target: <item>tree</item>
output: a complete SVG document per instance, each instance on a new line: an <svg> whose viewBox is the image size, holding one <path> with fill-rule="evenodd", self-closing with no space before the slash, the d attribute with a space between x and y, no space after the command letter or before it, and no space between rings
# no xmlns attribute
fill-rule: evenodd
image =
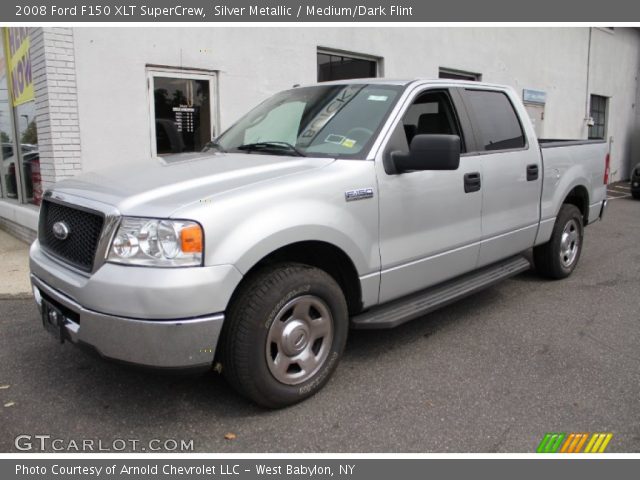
<svg viewBox="0 0 640 480"><path fill-rule="evenodd" d="M32 144L36 145L38 143L37 136L37 130L35 120L32 120L27 127L27 128L23 133L21 137L21 143L26 144Z"/></svg>

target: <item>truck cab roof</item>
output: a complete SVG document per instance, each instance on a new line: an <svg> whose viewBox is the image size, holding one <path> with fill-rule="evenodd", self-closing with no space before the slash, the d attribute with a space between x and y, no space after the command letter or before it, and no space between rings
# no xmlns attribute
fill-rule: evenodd
<svg viewBox="0 0 640 480"><path fill-rule="evenodd" d="M466 80L445 79L433 78L394 79L384 78L358 78L356 79L335 80L321 83L323 85L333 85L364 84L403 86L408 86L414 84L454 85L463 87L468 86L481 87L495 89L505 89L510 87L504 85L491 83ZM310 84L302 85L299 87L306 87L318 85L320 84Z"/></svg>

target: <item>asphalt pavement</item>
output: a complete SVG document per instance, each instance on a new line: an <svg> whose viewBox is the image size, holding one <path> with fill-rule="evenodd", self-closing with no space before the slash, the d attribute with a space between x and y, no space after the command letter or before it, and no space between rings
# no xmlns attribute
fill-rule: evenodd
<svg viewBox="0 0 640 480"><path fill-rule="evenodd" d="M61 446L89 440L100 441L103 448L121 448L116 439L136 439L138 451L169 439L191 441L196 452L534 452L546 432L612 432L608 452L640 452L640 202L625 197L612 200L604 221L587 227L582 257L574 274L564 281L547 281L527 272L423 318L389 331L351 331L344 359L329 384L314 397L298 405L278 411L262 410L235 394L218 374L211 373L193 378L154 374L103 361L69 344L60 345L41 327L36 308L30 299L0 299L0 452L17 452L15 438L20 435L50 435Z"/></svg>

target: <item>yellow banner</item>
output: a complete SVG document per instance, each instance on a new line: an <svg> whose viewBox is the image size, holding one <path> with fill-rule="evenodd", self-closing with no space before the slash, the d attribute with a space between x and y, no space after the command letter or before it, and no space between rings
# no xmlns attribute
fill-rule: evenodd
<svg viewBox="0 0 640 480"><path fill-rule="evenodd" d="M29 28L25 27L8 27L4 29L4 40L7 63L9 70L9 82L11 93L13 106L17 106L34 99L34 93L31 61L30 52L30 45Z"/></svg>

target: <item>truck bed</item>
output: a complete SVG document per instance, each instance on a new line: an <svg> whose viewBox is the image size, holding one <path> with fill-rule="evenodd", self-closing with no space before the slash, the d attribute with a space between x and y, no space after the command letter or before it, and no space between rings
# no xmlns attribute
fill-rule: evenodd
<svg viewBox="0 0 640 480"><path fill-rule="evenodd" d="M553 223L564 198L571 193L575 185L582 185L586 188L581 192L574 192L586 196L587 210L585 217L585 224L590 223L598 219L602 202L606 196L606 186L603 181L608 149L606 140L575 140L553 139L539 139L544 168L544 177L541 202L541 227L539 240L544 240L551 233L550 229Z"/></svg>
<svg viewBox="0 0 640 480"><path fill-rule="evenodd" d="M538 141L540 148L551 148L571 146L604 143L607 141L603 139L587 139L589 140L581 139L543 139L539 138Z"/></svg>

